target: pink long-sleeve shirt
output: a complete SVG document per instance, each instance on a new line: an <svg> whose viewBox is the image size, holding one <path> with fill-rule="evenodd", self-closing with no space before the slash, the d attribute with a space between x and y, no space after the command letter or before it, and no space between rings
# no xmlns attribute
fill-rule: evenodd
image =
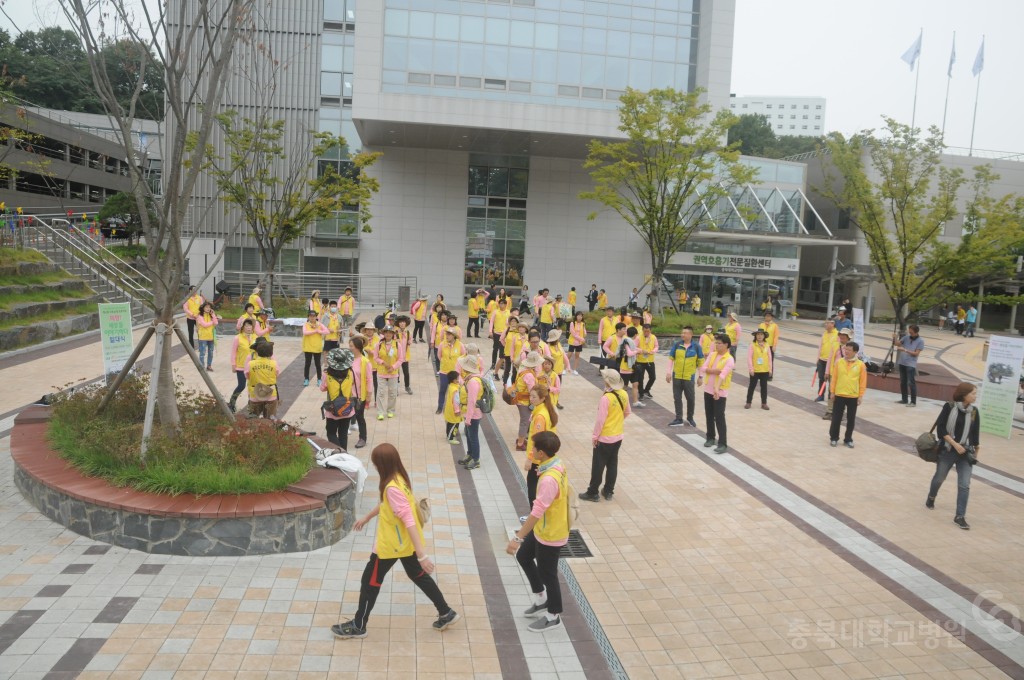
<svg viewBox="0 0 1024 680"><path fill-rule="evenodd" d="M606 390L599 401L598 411L593 432L593 439L602 443L612 443L623 440L623 435L602 435L601 432L608 416L609 408L609 400L621 399L611 392ZM627 392L626 398L622 399L623 415L624 420L631 415L632 412Z"/></svg>
<svg viewBox="0 0 1024 680"><path fill-rule="evenodd" d="M706 374L709 368L717 367L721 362L721 356L715 352L711 352L706 358L700 369L700 374L705 378L704 387L704 392L708 394L727 397L728 393L728 388L723 390L718 387L724 379L731 374L735 366L735 362L731 355L727 352L725 356L727 357L724 363L721 367L721 373L714 375Z"/></svg>
<svg viewBox="0 0 1024 680"><path fill-rule="evenodd" d="M413 510L401 489L394 487L388 487L385 491L385 501L390 505L393 512L398 519L411 532L416 531L416 524ZM375 535L375 552L379 554L379 531L380 525L378 521L377 530L377 535Z"/></svg>
<svg viewBox="0 0 1024 680"><path fill-rule="evenodd" d="M544 514L554 501L558 498L560 491L559 483L555 477L551 476L543 476L538 480L537 494L531 512L531 516L535 517L539 520L543 518ZM559 541L545 541L535 534L536 540L543 544L551 546L561 546L567 544L567 538ZM564 468L557 466L555 468L564 472Z"/></svg>
<svg viewBox="0 0 1024 680"><path fill-rule="evenodd" d="M480 397L482 389L481 380L474 380L471 378L480 378L475 374L465 377L467 392L467 404L463 415L465 424L469 425L472 421L481 419L483 415L481 411L476 405L477 401Z"/></svg>

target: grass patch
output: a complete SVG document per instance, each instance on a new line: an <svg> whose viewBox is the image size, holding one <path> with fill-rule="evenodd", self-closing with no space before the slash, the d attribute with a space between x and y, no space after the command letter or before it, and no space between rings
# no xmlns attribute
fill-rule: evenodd
<svg viewBox="0 0 1024 680"><path fill-rule="evenodd" d="M0 286L29 285L42 285L66 280L74 277L65 271L57 271L48 273L31 275L15 276L0 276Z"/></svg>
<svg viewBox="0 0 1024 680"><path fill-rule="evenodd" d="M62 457L86 475L100 477L117 486L170 495L189 494L195 495L261 493L280 490L304 477L313 464L313 453L305 439L281 432L265 419L230 423L220 414L211 396L178 387L179 408L182 420L177 437L168 437L157 429L150 441L146 464L141 463L139 452L148 384L148 374L126 380L104 413L97 415L95 410L107 389L103 386L81 389L57 399L49 429L50 441Z"/></svg>
<svg viewBox="0 0 1024 680"><path fill-rule="evenodd" d="M77 299L93 295L91 290L87 288L81 291L68 291L44 288L38 290L0 295L0 309L7 310L16 304L27 303L52 302Z"/></svg>
<svg viewBox="0 0 1024 680"><path fill-rule="evenodd" d="M276 318L306 318L308 299L298 299L290 298L286 300L279 295L271 306L274 311ZM244 303L239 303L236 298L228 302L223 303L217 314L225 319L234 320L241 316L244 312ZM325 299L323 303L328 304L329 301Z"/></svg>
<svg viewBox="0 0 1024 680"><path fill-rule="evenodd" d="M683 327L689 325L693 327L695 335L699 335L708 323L718 329L725 326L725 320L703 315L697 315L686 312L678 314L669 307L663 314L653 316L652 331L655 335L664 336L677 336ZM606 314L596 310L592 312L584 312L587 330L596 333L601 319ZM614 318L618 321L618 312Z"/></svg>
<svg viewBox="0 0 1024 680"><path fill-rule="evenodd" d="M15 264L21 262L48 262L47 258L40 252L32 249L19 249L2 247L0 250L0 265L6 266Z"/></svg>
<svg viewBox="0 0 1024 680"><path fill-rule="evenodd" d="M136 257L146 258L148 253L148 247L140 244L133 244L129 245L113 245L107 246L107 250L118 257L122 259L130 260ZM161 250L161 255L164 253Z"/></svg>
<svg viewBox="0 0 1024 680"><path fill-rule="evenodd" d="M0 329L6 329L21 326L25 326L40 322L61 320L69 317L95 313L97 312L97 307L96 303L84 303L59 310L54 310L41 313L30 316L0 320Z"/></svg>

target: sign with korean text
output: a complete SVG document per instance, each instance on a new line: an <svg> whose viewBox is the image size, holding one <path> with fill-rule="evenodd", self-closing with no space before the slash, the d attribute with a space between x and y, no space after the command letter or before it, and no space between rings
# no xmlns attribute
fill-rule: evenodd
<svg viewBox="0 0 1024 680"><path fill-rule="evenodd" d="M708 271L722 273L751 274L766 274L795 276L799 270L799 259L761 256L734 255L688 252L678 252L672 257L669 269L673 271Z"/></svg>
<svg viewBox="0 0 1024 680"><path fill-rule="evenodd" d="M1024 361L1024 339L1005 336L992 335L989 340L988 355L978 405L981 416L981 431L1008 438L1011 434L1021 372Z"/></svg>
<svg viewBox="0 0 1024 680"><path fill-rule="evenodd" d="M102 349L106 382L108 386L121 370L133 351L132 323L130 303L100 303L98 307Z"/></svg>

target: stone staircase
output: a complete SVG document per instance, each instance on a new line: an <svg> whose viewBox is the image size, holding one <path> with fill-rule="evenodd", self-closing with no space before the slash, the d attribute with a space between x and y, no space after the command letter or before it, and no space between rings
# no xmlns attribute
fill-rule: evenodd
<svg viewBox="0 0 1024 680"><path fill-rule="evenodd" d="M0 285L0 299L11 296L19 296L27 300L0 306L0 352L98 328L98 316L96 304L105 300L82 280L68 275L61 267L49 262L20 262L0 267L0 281L11 282ZM34 278L41 281L37 283L26 283Z"/></svg>

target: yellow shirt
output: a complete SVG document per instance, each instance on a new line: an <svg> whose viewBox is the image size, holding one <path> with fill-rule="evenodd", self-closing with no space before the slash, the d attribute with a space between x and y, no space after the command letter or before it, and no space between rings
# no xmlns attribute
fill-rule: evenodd
<svg viewBox="0 0 1024 680"><path fill-rule="evenodd" d="M453 344L443 343L440 347L439 351L440 367L440 373L446 373L455 370L457 360L464 354L464 349L461 341L457 340Z"/></svg>
<svg viewBox="0 0 1024 680"><path fill-rule="evenodd" d="M766 341L774 350L777 346L779 335L779 328L777 323L773 322L770 324L763 322L758 325L758 328L765 330L767 334Z"/></svg>
<svg viewBox="0 0 1024 680"><path fill-rule="evenodd" d="M624 406L628 403L629 397L627 393L623 390L615 390L613 391L606 391L602 396L608 403L607 415L600 434L601 437L618 437L623 435L624 425Z"/></svg>
<svg viewBox="0 0 1024 680"><path fill-rule="evenodd" d="M601 344L615 333L615 322L614 317L610 318L606 316L601 318L599 325L598 340Z"/></svg>
<svg viewBox="0 0 1024 680"><path fill-rule="evenodd" d="M527 457L531 463L537 463L534 453L533 435L543 431L549 431L557 434L556 428L552 426L550 416L545 405L542 403L536 406L531 415L528 435L527 440Z"/></svg>
<svg viewBox="0 0 1024 680"><path fill-rule="evenodd" d="M833 366L831 383L832 393L837 396L844 397L862 397L866 391L867 373L864 363L859 359L850 362L844 357Z"/></svg>
<svg viewBox="0 0 1024 680"><path fill-rule="evenodd" d="M600 293L598 297L597 304L597 308L603 309L608 306L608 298L606 293Z"/></svg>
<svg viewBox="0 0 1024 680"><path fill-rule="evenodd" d="M500 334L506 330L508 326L508 320L510 316L510 311L495 310L491 314L491 320L493 324L493 332Z"/></svg>
<svg viewBox="0 0 1024 680"><path fill-rule="evenodd" d="M567 301L568 299L568 304L574 307L577 301L577 295L576 291L572 290L568 293Z"/></svg>
<svg viewBox="0 0 1024 680"><path fill-rule="evenodd" d="M307 335L303 334L302 346L303 352L308 352L319 353L323 351L324 343L324 335L318 332ZM307 329L319 329L322 325L318 322L311 326L308 322L304 326L304 331Z"/></svg>
<svg viewBox="0 0 1024 680"><path fill-rule="evenodd" d="M823 332L819 347L819 360L828 361L835 351L838 346L838 331L833 330Z"/></svg>
<svg viewBox="0 0 1024 680"><path fill-rule="evenodd" d="M658 338L652 333L648 336L641 334L636 338L638 347L642 354L637 354L636 362L646 364L655 362L653 354L658 351ZM644 352L650 352L650 355L645 355Z"/></svg>

